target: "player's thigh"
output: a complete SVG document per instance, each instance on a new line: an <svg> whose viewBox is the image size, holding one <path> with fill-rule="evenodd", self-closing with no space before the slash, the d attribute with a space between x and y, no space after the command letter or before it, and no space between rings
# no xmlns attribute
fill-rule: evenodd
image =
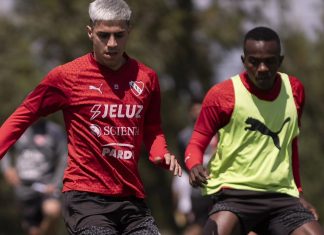
<svg viewBox="0 0 324 235"><path fill-rule="evenodd" d="M291 199L288 198L284 200L288 203L287 206L283 206L280 210L274 212L274 213L270 220L269 219L268 230L269 234L278 235L285 235L289 234L300 235L320 235L324 233L322 233L318 223L315 219L314 215L307 209L298 201L295 202ZM289 201L293 201L291 202L289 206Z"/></svg>
<svg viewBox="0 0 324 235"><path fill-rule="evenodd" d="M99 195L85 192L74 191L64 192L62 196L63 198L62 212L65 224L68 231L70 235L113 235L118 234L116 221L119 219L118 216L120 207L118 202L109 201L109 199L106 200L104 196Z"/></svg>
<svg viewBox="0 0 324 235"><path fill-rule="evenodd" d="M123 216L121 217L120 224L122 231L122 235L160 235L158 228L149 208L147 207L146 203L142 200L135 199L126 203L125 203L122 209Z"/></svg>
<svg viewBox="0 0 324 235"><path fill-rule="evenodd" d="M151 216L147 216L143 221L143 219L139 219L137 223L136 221L136 225L131 226L133 227L128 227L128 229L121 234L126 235L160 235L158 228L153 217Z"/></svg>
<svg viewBox="0 0 324 235"><path fill-rule="evenodd" d="M241 233L241 227L239 218L232 212L228 211L220 211L210 215L204 227L203 235L240 235Z"/></svg>
<svg viewBox="0 0 324 235"><path fill-rule="evenodd" d="M302 225L291 233L291 235L324 235L324 233L323 229L320 224L316 221L313 221L306 223Z"/></svg>
<svg viewBox="0 0 324 235"><path fill-rule="evenodd" d="M75 233L71 233L69 230L70 234L71 235L118 235L121 233L118 233L114 228L108 227L93 226L89 227L86 227L81 229L77 232Z"/></svg>

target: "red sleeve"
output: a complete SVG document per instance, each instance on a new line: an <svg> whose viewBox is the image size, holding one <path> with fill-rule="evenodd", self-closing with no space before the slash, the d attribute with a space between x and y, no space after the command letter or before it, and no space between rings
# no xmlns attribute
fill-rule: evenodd
<svg viewBox="0 0 324 235"><path fill-rule="evenodd" d="M153 81L152 85L153 87L150 99L150 103L147 109L145 114L144 127L144 143L146 148L149 152L149 160L153 163L157 156L162 159L166 153L168 153L166 140L161 127L161 121L160 110L161 104L160 89L156 73L152 73L153 77ZM166 165L164 161L159 165L165 168L170 167Z"/></svg>
<svg viewBox="0 0 324 235"><path fill-rule="evenodd" d="M291 76L289 77L291 85L295 103L297 109L299 126L301 126L301 119L303 111L305 100L305 94L304 87L300 81L296 78ZM293 170L294 180L297 187L300 192L302 191L302 188L300 174L299 156L298 145L298 139L297 137L293 140L292 147L292 160Z"/></svg>
<svg viewBox="0 0 324 235"><path fill-rule="evenodd" d="M305 102L305 92L303 84L296 78L291 76L289 77L291 85L295 103L297 109L299 121L299 126L301 126L301 119Z"/></svg>
<svg viewBox="0 0 324 235"><path fill-rule="evenodd" d="M16 110L3 124L0 129L0 159L2 158L9 149L19 138L28 127L38 118L37 115L36 115L23 105L20 105Z"/></svg>
<svg viewBox="0 0 324 235"><path fill-rule="evenodd" d="M50 72L43 80L28 96L24 101L24 105L29 108L32 112L36 113L40 116L46 116L52 113L64 108L68 103L69 98L67 94L70 94L65 90L67 89L64 83L63 75L60 70L60 66Z"/></svg>
<svg viewBox="0 0 324 235"><path fill-rule="evenodd" d="M296 137L293 141L292 146L292 160L293 172L294 180L299 192L303 191L302 190L302 188L300 176L299 156L298 151L298 142Z"/></svg>
<svg viewBox="0 0 324 235"><path fill-rule="evenodd" d="M35 89L26 99L23 104L30 110L40 116L46 116L59 110L64 108L67 103L67 99L65 95L62 91L55 87L49 86L45 84L39 84Z"/></svg>
<svg viewBox="0 0 324 235"><path fill-rule="evenodd" d="M207 147L211 139L209 135L207 135L198 132L194 130L190 141L185 153L185 162L186 166L190 171L195 165L202 164L203 162L203 157L205 150Z"/></svg>
<svg viewBox="0 0 324 235"><path fill-rule="evenodd" d="M23 102L18 108L5 122L1 127L0 132L0 156L1 158L8 150L19 138L28 127L41 116L45 116L58 110L64 108L67 103L67 98L63 91L56 87L48 84L54 83L61 84L58 80L61 76L58 76L58 69L49 73L45 78L26 98Z"/></svg>
<svg viewBox="0 0 324 235"><path fill-rule="evenodd" d="M203 155L208 145L213 137L217 133L219 129L225 126L229 121L233 111L234 105L234 90L233 85L231 80L228 80L216 85L210 89L205 98L203 102L202 109L198 118L196 122L192 136L185 153L185 161L186 165L189 170L194 166L198 164L202 164L203 160Z"/></svg>

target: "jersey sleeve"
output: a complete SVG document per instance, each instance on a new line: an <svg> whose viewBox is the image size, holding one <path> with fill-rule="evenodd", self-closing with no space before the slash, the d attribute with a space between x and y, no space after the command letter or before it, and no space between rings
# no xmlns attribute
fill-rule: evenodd
<svg viewBox="0 0 324 235"><path fill-rule="evenodd" d="M296 78L292 76L289 76L290 81L294 98L295 104L297 109L299 126L301 126L301 120L303 112L303 110L305 102L305 93L303 84ZM298 146L298 137L297 137L293 140L292 147L292 159L293 173L294 179L296 186L301 193L302 191L302 185L300 175L299 153Z"/></svg>
<svg viewBox="0 0 324 235"><path fill-rule="evenodd" d="M210 141L210 136L196 131L193 131L193 133L190 141L185 153L185 163L188 170L190 170L195 166L203 163L203 157L205 150L207 147Z"/></svg>
<svg viewBox="0 0 324 235"><path fill-rule="evenodd" d="M8 150L19 138L23 133L38 117L25 106L21 104L16 110L3 124L1 127L0 132L0 158L2 158Z"/></svg>
<svg viewBox="0 0 324 235"><path fill-rule="evenodd" d="M46 116L59 110L64 108L68 103L69 99L69 95L68 86L66 86L65 77L61 71L59 67L50 72L43 80L27 97L22 104L25 106L32 112L36 115L40 117L41 116Z"/></svg>
<svg viewBox="0 0 324 235"><path fill-rule="evenodd" d="M144 143L146 148L149 152L149 157L150 161L154 163L156 158L159 157L162 159L166 153L168 153L166 140L163 132L161 126L161 117L160 112L161 104L160 89L157 76L155 73L152 73L153 78L151 95L149 104L145 114L144 127ZM165 164L165 160L158 164L163 167L168 168Z"/></svg>
<svg viewBox="0 0 324 235"><path fill-rule="evenodd" d="M40 116L45 116L58 110L63 108L68 102L68 97L64 91L59 85L64 84L60 81L62 78L58 69L55 69L47 75L41 83L27 96L23 102L9 118L5 121L1 127L0 132L0 158L4 157L3 156L8 150L19 138L27 128L35 122Z"/></svg>
<svg viewBox="0 0 324 235"><path fill-rule="evenodd" d="M298 142L296 137L293 141L292 146L292 160L293 174L295 183L297 188L299 192L302 192L302 187L300 175L299 155L298 152Z"/></svg>
<svg viewBox="0 0 324 235"><path fill-rule="evenodd" d="M194 130L190 141L186 149L185 156L185 161L186 165L189 170L196 165L203 163L203 156L208 145L219 129L226 125L229 121L233 111L234 105L234 90L233 85L231 80L226 80L210 89L205 97L202 105L202 109L198 118L195 124Z"/></svg>

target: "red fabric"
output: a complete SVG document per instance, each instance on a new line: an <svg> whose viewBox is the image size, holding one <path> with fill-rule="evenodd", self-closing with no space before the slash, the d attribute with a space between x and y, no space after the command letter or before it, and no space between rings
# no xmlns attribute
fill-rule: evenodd
<svg viewBox="0 0 324 235"><path fill-rule="evenodd" d="M92 53L71 62L53 69L26 99L18 110L8 120L1 128L0 135L1 144L0 152L2 156L28 126L36 119L49 114L58 110L63 110L68 139L68 149L69 155L67 168L64 176L63 191L76 190L98 193L106 195L125 196L134 195L142 199L145 194L138 170L138 162L140 155L142 140L149 153L152 161L158 156L162 158L168 152L165 138L160 125L160 90L157 76L155 72L142 64L128 57L125 65L117 71L113 71L98 64L94 59ZM160 163L161 167L168 167Z"/></svg>
<svg viewBox="0 0 324 235"><path fill-rule="evenodd" d="M21 106L17 108L15 112L5 121L1 127L0 132L0 160L12 145L16 143L16 142L26 129L27 127L33 123L36 119L32 112L23 105L21 105Z"/></svg>
<svg viewBox="0 0 324 235"><path fill-rule="evenodd" d="M235 98L234 95L234 88L231 80L228 79L212 87L208 92L203 102L202 109L200 114L196 122L192 137L186 150L185 157L186 166L189 170L197 164L202 164L203 154L209 142L219 129L225 126L229 121L233 111ZM281 87L281 79L276 79L274 86L271 90L266 92L258 90L249 80L245 71L244 73L240 74L241 80L246 88L253 94L260 99L271 101L273 100L279 95ZM301 82L296 78L292 76L289 76L295 103L296 104L299 120L299 126L303 109L305 97L304 88ZM293 170L295 182L301 192L301 185L299 169L298 142L297 138L293 139L292 158Z"/></svg>

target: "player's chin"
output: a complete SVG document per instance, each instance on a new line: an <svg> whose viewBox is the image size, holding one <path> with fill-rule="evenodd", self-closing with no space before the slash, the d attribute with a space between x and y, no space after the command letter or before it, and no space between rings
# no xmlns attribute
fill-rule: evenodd
<svg viewBox="0 0 324 235"><path fill-rule="evenodd" d="M260 79L257 81L257 85L259 89L264 90L270 90L273 86L273 82L270 81L265 79Z"/></svg>

